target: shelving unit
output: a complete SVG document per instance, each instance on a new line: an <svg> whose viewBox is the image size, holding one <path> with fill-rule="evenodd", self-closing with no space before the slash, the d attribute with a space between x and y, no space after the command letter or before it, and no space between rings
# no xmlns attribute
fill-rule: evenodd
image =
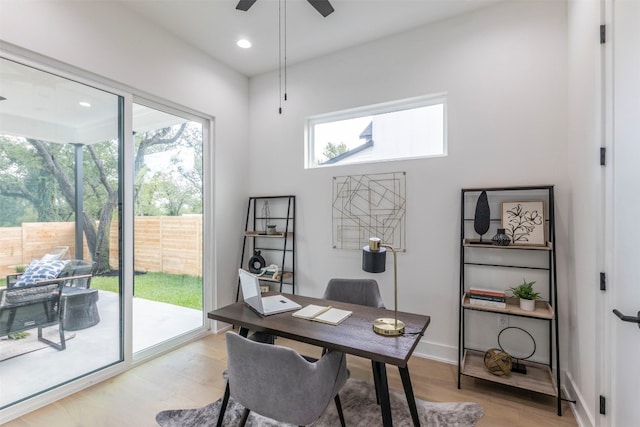
<svg viewBox="0 0 640 427"><path fill-rule="evenodd" d="M292 195L284 196L270 196L250 197L248 201L240 264L240 268L249 270L248 264L255 251L260 251L260 255L264 258L266 265L275 264L279 269L279 277L260 276L260 281L269 286L274 285L279 287L279 292L283 292L283 286L288 286L290 293L295 294L295 219L296 197ZM266 223L275 225L277 231L273 234L267 234ZM240 284L238 280L236 294L236 302L240 299ZM268 204L268 210L271 214L265 214L265 203Z"/></svg>
<svg viewBox="0 0 640 427"><path fill-rule="evenodd" d="M562 415L561 381L559 355L556 255L555 250L554 185L481 188L461 189L460 281L458 380L458 388L461 388L461 376L467 376L523 389L555 397L557 401L557 414ZM524 360L518 362L527 368L526 374L513 372L508 376L498 376L489 372L484 363L484 352L495 345L487 344L486 348L471 348L467 343L471 340L469 322L470 312L479 312L485 315L503 315L548 323L547 334L542 338L548 341L549 351L543 363ZM544 231L546 243L542 245L511 244L507 246L493 245L490 239L501 223L501 214L491 215L487 241L479 244L473 227L475 203L483 190L487 193L493 213L504 202L540 200L544 201ZM548 283L539 287L548 300L537 300L534 312L520 309L517 298L507 298L506 308L500 308L470 304L468 293L470 287L488 288L497 290L496 285L505 274L505 269L514 269L543 275ZM471 275L471 268L483 270L481 274ZM476 337L476 342L483 340Z"/></svg>

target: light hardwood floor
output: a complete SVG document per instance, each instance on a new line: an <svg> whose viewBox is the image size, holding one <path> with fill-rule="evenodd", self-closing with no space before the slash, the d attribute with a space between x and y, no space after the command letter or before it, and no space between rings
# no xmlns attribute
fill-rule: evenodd
<svg viewBox="0 0 640 427"><path fill-rule="evenodd" d="M219 399L223 394L225 383L220 375L226 367L226 351L224 334L209 336L137 367L127 372L8 423L6 427L42 426L53 427L136 427L157 426L154 415L161 410L200 407ZM556 416L555 399L469 378L463 378L462 389L457 389L457 370L456 366L415 357L410 360L409 366L416 398L431 401L473 401L483 406L486 413L477 426L481 427L522 426L573 426L578 425L567 403L563 404L563 417ZM352 377L372 381L370 361L364 359L348 356L348 364ZM305 354L318 356L321 349L279 338L277 344L290 346ZM389 388L402 391L398 370L388 366Z"/></svg>

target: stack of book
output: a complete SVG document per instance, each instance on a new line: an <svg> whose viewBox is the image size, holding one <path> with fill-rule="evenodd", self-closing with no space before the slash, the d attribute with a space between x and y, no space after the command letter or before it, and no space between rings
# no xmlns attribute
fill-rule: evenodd
<svg viewBox="0 0 640 427"><path fill-rule="evenodd" d="M506 296L505 292L501 291L492 290L476 288L470 288L468 294L469 300L471 305L485 306L499 308L506 308Z"/></svg>

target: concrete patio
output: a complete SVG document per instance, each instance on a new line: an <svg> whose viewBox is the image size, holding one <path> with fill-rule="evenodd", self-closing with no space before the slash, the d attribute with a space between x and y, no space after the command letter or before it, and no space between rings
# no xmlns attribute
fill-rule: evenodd
<svg viewBox="0 0 640 427"><path fill-rule="evenodd" d="M120 322L118 294L105 291L99 291L98 309L101 321L93 327L75 331L66 331L67 341L65 350L60 351L48 346L44 348L9 359L0 362L0 408L27 398L33 395L120 361ZM203 316L201 311L165 303L133 298L133 349L135 353L200 327L203 321ZM31 334L37 334L37 329L27 331Z"/></svg>

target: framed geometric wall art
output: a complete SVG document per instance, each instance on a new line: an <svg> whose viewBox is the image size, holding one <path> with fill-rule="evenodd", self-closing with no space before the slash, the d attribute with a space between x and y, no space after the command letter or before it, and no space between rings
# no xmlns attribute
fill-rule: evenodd
<svg viewBox="0 0 640 427"><path fill-rule="evenodd" d="M513 245L546 246L546 240L544 210L544 201L540 200L538 201L511 201L502 203L501 212L502 227L510 238Z"/></svg>
<svg viewBox="0 0 640 427"><path fill-rule="evenodd" d="M383 242L392 246L398 251L406 251L406 172L386 173L343 176L333 178L332 228L332 239L333 247L339 249L354 249L359 250L368 243L369 237L379 237Z"/></svg>

